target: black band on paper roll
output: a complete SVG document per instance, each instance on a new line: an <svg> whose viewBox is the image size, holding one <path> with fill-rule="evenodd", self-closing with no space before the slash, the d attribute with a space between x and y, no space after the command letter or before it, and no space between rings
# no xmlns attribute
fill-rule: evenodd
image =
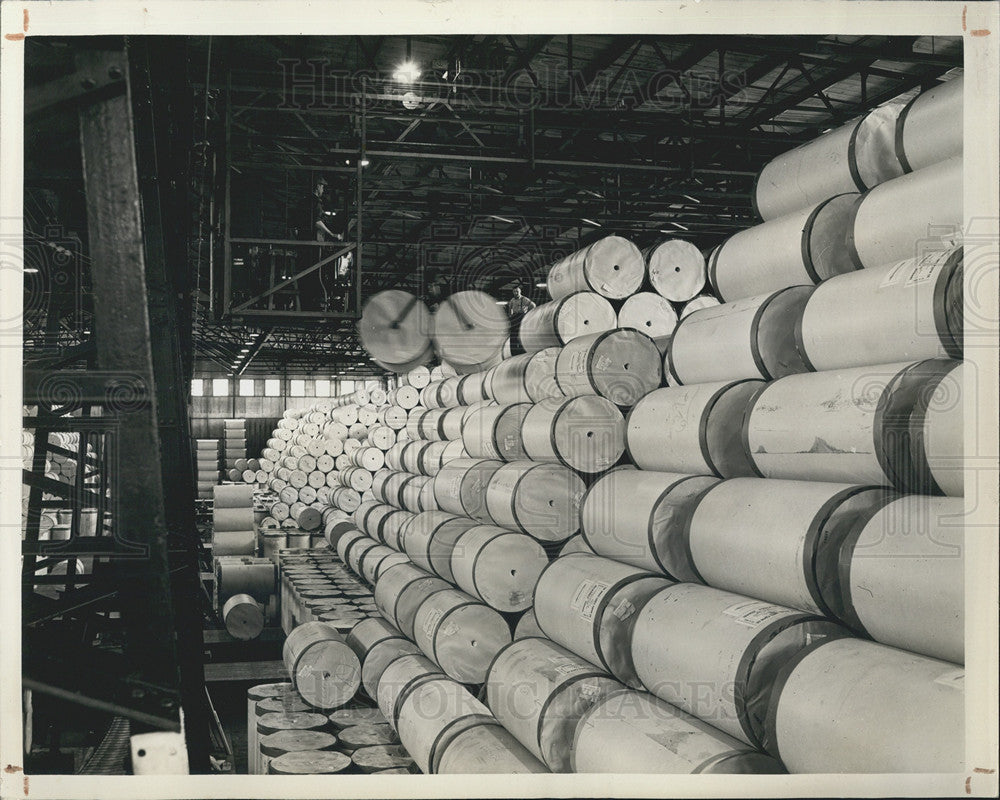
<svg viewBox="0 0 1000 800"><path fill-rule="evenodd" d="M858 168L856 156L856 142L859 131L863 123L872 112L872 110L858 121L852 131L849 139L847 157L849 171L852 179L859 192L864 192L870 188L865 184L860 175Z"/></svg>
<svg viewBox="0 0 1000 800"><path fill-rule="evenodd" d="M801 242L801 255L804 269L809 277L815 284L819 284L822 280L815 267L812 256L811 239L812 233L816 220L823 209L834 200L844 195L838 194L825 200L816 206L808 217L803 227Z"/></svg>
<svg viewBox="0 0 1000 800"><path fill-rule="evenodd" d="M752 414L754 408L761 395L765 392L770 384L765 384L757 389L756 391L748 400L744 410L740 434L742 446L748 462L753 471L757 477L764 478L765 476L756 463L750 448L749 439L749 427Z"/></svg>
<svg viewBox="0 0 1000 800"><path fill-rule="evenodd" d="M557 695L561 694L564 690L580 680L591 678L607 678L611 679L607 673L598 671L588 671L571 676L566 680L556 685L543 703L539 713L536 729L536 740L539 751L543 753L541 737L542 737L542 729L547 710ZM541 759L544 764L544 757Z"/></svg>
<svg viewBox="0 0 1000 800"><path fill-rule="evenodd" d="M964 269L963 248L960 246L949 256L936 281L933 294L933 313L936 331L943 347L948 356L956 360L961 360L963 356L964 333L963 329L964 317L964 289L963 285Z"/></svg>
<svg viewBox="0 0 1000 800"><path fill-rule="evenodd" d="M755 747L763 747L766 736L766 715L763 735L758 734L751 723L747 709L750 700L749 691L749 681L750 673L763 646L785 630L804 623L823 622L831 622L823 616L805 612L799 612L794 615L770 622L755 634L742 652L735 676L734 695L734 704L741 729ZM772 683L771 694L773 698L775 683Z"/></svg>
<svg viewBox="0 0 1000 800"><path fill-rule="evenodd" d="M652 557L662 571L670 580L679 581L678 577L673 574L663 562L656 548L655 543L653 522L655 515L661 504L676 488L685 482L705 476L689 475L674 482L661 493L652 506L647 527L647 538L649 550ZM687 552L687 559L692 570L697 575L697 571L694 567L693 560L690 555L689 536L689 524L694 510L702 497L696 495L689 498L690 507L686 509L686 517L683 523L685 533L682 539L682 545ZM706 487L706 491L713 487Z"/></svg>
<svg viewBox="0 0 1000 800"><path fill-rule="evenodd" d="M879 400L875 414L873 433L877 460L888 480L901 491L926 494L943 494L932 477L923 446L922 428L930 397L935 388L952 369L954 362L947 359L929 359L910 365L902 370L890 381Z"/></svg>
<svg viewBox="0 0 1000 800"><path fill-rule="evenodd" d="M720 485L721 482L707 487L688 501L691 503L681 529L681 540L684 552L688 565L701 584L708 585L698 569L694 559L691 547L691 528L695 511L707 494Z"/></svg>
<svg viewBox="0 0 1000 800"><path fill-rule="evenodd" d="M665 364L669 373L679 385L683 385L683 381L680 379L674 364L673 351L675 341L679 330L686 320L691 318L691 313L687 316L679 320L671 336L667 346L667 350Z"/></svg>
<svg viewBox="0 0 1000 800"><path fill-rule="evenodd" d="M802 567L807 587L812 598L821 612L829 616L836 616L836 612L829 604L823 591L818 569L820 548L823 546L819 536L826 532L827 524L843 503L855 496L864 492L873 490L878 491L879 487L862 485L848 488L837 493L823 504L812 519L806 533L802 557ZM871 518L867 511L863 510L858 513Z"/></svg>
<svg viewBox="0 0 1000 800"><path fill-rule="evenodd" d="M917 394L909 417L908 428L912 474L910 477L913 487L910 491L925 494L945 494L934 478L927 456L924 432L924 426L930 401L937 388L952 371L956 363L943 359L935 359L932 366L935 371L920 388ZM927 368L932 368L930 363Z"/></svg>
<svg viewBox="0 0 1000 800"><path fill-rule="evenodd" d="M602 396L594 377L593 364L599 344L611 335L618 332L617 328L600 334L589 347L586 355L585 368L587 379L595 395Z"/></svg>
<svg viewBox="0 0 1000 800"><path fill-rule="evenodd" d="M770 381L774 379L764 363L760 350L757 336L760 322L768 306L781 294L795 287L786 287L773 293L762 302L756 311L750 325L750 337L749 344L753 361L763 380Z"/></svg>
<svg viewBox="0 0 1000 800"><path fill-rule="evenodd" d="M795 349L799 357L808 370L813 372L817 371L814 365L809 358L805 347L802 327L803 325L805 306L802 314L797 314L793 327L793 337ZM808 305L808 298L805 304Z"/></svg>
<svg viewBox="0 0 1000 800"><path fill-rule="evenodd" d="M480 600L483 600L476 578L477 574L477 567L480 557L485 550L487 546L498 538L515 532L502 529L498 532L494 533L490 536L481 544L474 557L471 569L473 589ZM460 540L472 527L461 534L458 540L456 540L456 546Z"/></svg>
<svg viewBox="0 0 1000 800"><path fill-rule="evenodd" d="M707 467L715 476L722 477L721 473L711 456L708 446L708 427L711 414L717 403L726 392L735 385L745 382L745 380L739 380L728 383L716 391L708 400L699 419L698 432L698 441L700 452Z"/></svg>
<svg viewBox="0 0 1000 800"><path fill-rule="evenodd" d="M653 572L641 572L623 578L608 587L595 608L592 623L592 643L602 666L613 675L612 669L602 650L600 639L601 621L612 596L627 585L649 577L658 577Z"/></svg>
<svg viewBox="0 0 1000 800"><path fill-rule="evenodd" d="M757 197L759 181L762 173L768 164L764 164L766 165L758 171L754 179L750 195L751 205L754 216L757 220L763 221L759 208Z"/></svg>
<svg viewBox="0 0 1000 800"><path fill-rule="evenodd" d="M906 155L904 143L904 137L906 118L915 101L922 95L918 94L907 103L901 111L896 120L894 140L894 153L898 161L903 168L904 174L913 172L913 169Z"/></svg>
<svg viewBox="0 0 1000 800"><path fill-rule="evenodd" d="M835 579L837 584L831 598L839 601L833 612L838 618L856 632L866 637L870 637L853 602L850 577L854 551L861 536L871 519L892 502L903 495L887 492L885 499L869 511L859 516L848 529L838 548Z"/></svg>
<svg viewBox="0 0 1000 800"><path fill-rule="evenodd" d="M772 687L764 728L763 748L768 754L781 761L776 723L778 705L786 684L796 668L801 664L804 659L821 647L830 644L836 638L828 638L807 646L792 656L779 670Z"/></svg>
<svg viewBox="0 0 1000 800"><path fill-rule="evenodd" d="M722 250L729 239L727 239L715 247L709 257L707 268L707 277L709 284L714 292L721 302L726 302L717 284L717 263Z"/></svg>
<svg viewBox="0 0 1000 800"><path fill-rule="evenodd" d="M865 265L861 258L856 246L855 235L855 230L856 220L863 202L868 194L862 194L855 202L847 217L847 229L845 243L851 260L856 270L863 269Z"/></svg>

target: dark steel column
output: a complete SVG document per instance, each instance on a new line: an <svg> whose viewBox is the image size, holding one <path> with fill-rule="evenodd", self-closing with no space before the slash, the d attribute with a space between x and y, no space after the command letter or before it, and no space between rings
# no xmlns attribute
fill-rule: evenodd
<svg viewBox="0 0 1000 800"><path fill-rule="evenodd" d="M116 443L119 463L114 507L115 535L141 547L142 555L118 559L115 565L118 578L121 620L125 631L125 652L132 683L131 696L138 706L150 695L157 697L161 715L179 720L179 675L175 642L176 623L171 596L166 520L165 516L150 325L130 92L127 83L128 64L124 51L117 69L126 76L126 92L80 109L80 124L93 285L98 367L107 372L119 372L134 377L149 396L147 403L118 403L120 424Z"/></svg>

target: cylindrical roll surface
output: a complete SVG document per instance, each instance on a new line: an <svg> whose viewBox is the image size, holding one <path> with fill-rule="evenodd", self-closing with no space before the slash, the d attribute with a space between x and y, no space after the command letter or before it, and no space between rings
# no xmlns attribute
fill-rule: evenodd
<svg viewBox="0 0 1000 800"><path fill-rule="evenodd" d="M341 634L330 625L320 622L309 622L295 628L286 638L283 648L283 656L286 667L300 696L312 706L325 709L338 707L349 701L355 694L360 684L360 662Z"/></svg>
<svg viewBox="0 0 1000 800"><path fill-rule="evenodd" d="M213 509L242 508L253 505L253 487L248 485L233 484L235 485L213 485Z"/></svg>
<svg viewBox="0 0 1000 800"><path fill-rule="evenodd" d="M654 339L671 335L677 323L677 314L670 302L658 294L651 292L640 292L627 299L618 312L618 327L624 329L633 329L641 332Z"/></svg>
<svg viewBox="0 0 1000 800"><path fill-rule="evenodd" d="M718 483L703 495L694 511L689 524L689 545L695 567L704 582L712 586L806 611L829 614L830 610L822 594L817 563L821 557L821 544L881 501L885 492L878 488L806 481L768 480L757 478L736 478Z"/></svg>
<svg viewBox="0 0 1000 800"><path fill-rule="evenodd" d="M433 317L433 338L440 357L464 372L474 371L497 356L506 337L508 328L506 314L487 293L476 291L461 291L451 295L441 302Z"/></svg>
<svg viewBox="0 0 1000 800"><path fill-rule="evenodd" d="M756 296L791 286L814 284L834 276L853 271L855 267L844 244L852 211L859 194L851 193L824 198L820 202L736 233L713 251L708 264L708 276L717 296L725 302Z"/></svg>
<svg viewBox="0 0 1000 800"><path fill-rule="evenodd" d="M938 407L942 414L959 418L942 441L961 448L960 386L949 379L949 372L959 368L953 360L933 359L911 364L898 363L790 376L770 383L753 401L744 426L745 447L762 477L894 485L902 491L933 493L941 491L928 465L939 451L919 434ZM939 405L934 399L936 385L945 396Z"/></svg>
<svg viewBox="0 0 1000 800"><path fill-rule="evenodd" d="M438 679L422 683L410 692L400 707L397 730L401 742L423 773L428 774L436 772L439 758L447 745L459 732L472 726L496 721L488 708L480 702L462 685L452 680Z"/></svg>
<svg viewBox="0 0 1000 800"><path fill-rule="evenodd" d="M697 584L679 583L661 590L641 608L633 633L632 654L637 673L645 688L663 700L710 723L731 736L759 747L764 739L764 721L777 670L811 642L827 636L841 635L845 630L829 620Z"/></svg>
<svg viewBox="0 0 1000 800"><path fill-rule="evenodd" d="M964 663L964 566L964 502L961 498L912 495L891 497L857 521L838 548L837 573L821 587L828 604L845 623L887 645L959 664Z"/></svg>
<svg viewBox="0 0 1000 800"><path fill-rule="evenodd" d="M527 638L515 641L499 653L490 667L486 682L487 703L494 715L516 739L555 772L568 772L571 767L571 752L576 725L585 712L603 697L621 688L621 684L583 659L543 638Z"/></svg>
<svg viewBox="0 0 1000 800"><path fill-rule="evenodd" d="M505 774L544 773L550 771L539 761L504 728L497 723L476 725L461 731L442 748L437 770L438 774Z"/></svg>
<svg viewBox="0 0 1000 800"><path fill-rule="evenodd" d="M430 574L412 564L400 564L385 571L376 584L374 600L381 614L392 623L408 638L413 638L413 620L419 606L430 593L442 589L450 588L450 584L438 577Z"/></svg>
<svg viewBox="0 0 1000 800"><path fill-rule="evenodd" d="M714 474L724 478L754 475L753 465L742 446L741 433L744 415L751 399L765 384L757 379L725 382L702 383L658 389L642 397L627 417L626 444L631 460L642 469L691 474Z"/></svg>
<svg viewBox="0 0 1000 800"><path fill-rule="evenodd" d="M490 525L480 525L466 529L457 540L451 552L451 569L454 581L461 589L499 611L508 612L522 611L531 607L538 577L548 562L548 557L539 543L525 534Z"/></svg>
<svg viewBox="0 0 1000 800"><path fill-rule="evenodd" d="M645 264L642 254L634 244L620 236L608 236L561 259L548 270L547 289L553 300L559 300L575 292L590 291L611 299L622 299L636 292L642 283L645 271Z"/></svg>
<svg viewBox="0 0 1000 800"><path fill-rule="evenodd" d="M499 650L511 641L510 627L499 613L463 592L449 588L429 595L417 611L414 623L414 640L424 653L442 668L450 678L467 684L482 684L490 663Z"/></svg>
<svg viewBox="0 0 1000 800"><path fill-rule="evenodd" d="M785 772L781 764L774 759L723 733L712 726L650 695L625 690L606 697L581 718L576 730L572 761L573 771L580 773L602 773L685 774L708 773L772 774Z"/></svg>
<svg viewBox="0 0 1000 800"><path fill-rule="evenodd" d="M394 729L397 723L399 710L407 695L420 684L429 680L446 677L435 664L423 655L404 655L397 658L387 665L379 678L376 696L378 706L389 725Z"/></svg>
<svg viewBox="0 0 1000 800"><path fill-rule="evenodd" d="M226 507L215 509L213 513L213 530L217 532L244 531L253 529L254 520L252 504L241 507ZM248 489L253 487L242 485Z"/></svg>
<svg viewBox="0 0 1000 800"><path fill-rule="evenodd" d="M563 466L554 464L538 464L528 461L516 461L503 466L493 473L485 493L488 513L493 522L502 527L522 531L543 542L563 542L579 530L579 511L584 491L583 481L575 472Z"/></svg>
<svg viewBox="0 0 1000 800"><path fill-rule="evenodd" d="M820 371L841 368L947 356L959 359L962 355L962 248L950 248L931 252L890 265L861 270L836 277L820 285L806 303L801 322L801 340L804 353L813 369Z"/></svg>
<svg viewBox="0 0 1000 800"><path fill-rule="evenodd" d="M951 362L945 373L936 378L923 389L912 418L911 428L920 426L912 444L913 458L918 463L915 490L925 492L942 492L951 496L959 497L964 495L964 474L966 463L964 448L964 407L965 385L970 369L965 362Z"/></svg>
<svg viewBox="0 0 1000 800"><path fill-rule="evenodd" d="M836 194L861 191L865 188L852 165L852 145L858 120L854 120L776 157L766 164L759 174L754 191L754 207L762 219L769 220L806 208Z"/></svg>
<svg viewBox="0 0 1000 800"><path fill-rule="evenodd" d="M557 462L580 472L595 473L609 469L620 459L625 449L625 419L614 402L591 394L568 398L550 398L534 405L525 415L521 430L521 443L527 458L540 462Z"/></svg>
<svg viewBox="0 0 1000 800"><path fill-rule="evenodd" d="M959 773L965 770L965 670L955 665L859 639L845 638L816 644L783 668L767 719L773 743L772 750L791 772L832 773Z"/></svg>
<svg viewBox="0 0 1000 800"><path fill-rule="evenodd" d="M687 539L687 528L701 494L719 481L715 478L639 470L617 469L603 476L590 487L583 501L581 522L586 542L596 554L644 569L664 573L678 581L701 582L692 562Z"/></svg>
<svg viewBox="0 0 1000 800"><path fill-rule="evenodd" d="M952 158L882 184L863 195L857 202L847 241L856 267L875 267L920 255L925 247L940 248L942 242L958 241L963 227L963 158Z"/></svg>
<svg viewBox="0 0 1000 800"><path fill-rule="evenodd" d="M902 158L908 171L916 171L954 156L961 156L963 152L963 97L964 79L959 77L934 86L923 92L912 100L901 116L897 134Z"/></svg>
<svg viewBox="0 0 1000 800"><path fill-rule="evenodd" d="M493 370L490 385L490 394L497 403L504 404L530 402L525 383L525 372L533 356L529 354L523 354L507 359Z"/></svg>
<svg viewBox="0 0 1000 800"><path fill-rule="evenodd" d="M759 295L700 310L683 319L676 329L668 347L667 363L675 383L690 384L742 379L760 379L769 380L809 370L797 347L795 329L814 286L794 286L766 295Z"/></svg>
<svg viewBox="0 0 1000 800"><path fill-rule="evenodd" d="M358 332L361 343L371 356L391 369L411 369L430 356L430 314L425 304L409 293L398 290L387 290L372 296L364 305L361 318L358 323Z"/></svg>
<svg viewBox="0 0 1000 800"><path fill-rule="evenodd" d="M577 338L565 345L557 358L556 376L561 392L568 397L583 395L600 395L621 406L630 407L641 397L661 384L661 358L658 348L648 335L632 330L616 330Z"/></svg>
<svg viewBox="0 0 1000 800"><path fill-rule="evenodd" d="M549 347L558 347L580 336L612 330L617 326L617 316L613 307L608 300L593 292L577 292L559 300L540 305L526 313L520 324L520 337L526 353L533 353Z"/></svg>
<svg viewBox="0 0 1000 800"><path fill-rule="evenodd" d="M259 603L252 597L246 594L235 594L225 602L222 612L223 619L227 632L235 638L246 641L257 638L262 631L265 623L263 610Z"/></svg>
<svg viewBox="0 0 1000 800"><path fill-rule="evenodd" d="M532 354L524 374L524 382L526 391L530 400L535 403L550 397L557 397L562 395L555 377L556 363L560 351L560 347L548 347Z"/></svg>
<svg viewBox="0 0 1000 800"><path fill-rule="evenodd" d="M542 573L535 591L534 610L538 625L547 637L594 664L607 670L626 685L635 688L640 687L629 648L637 611L651 596L671 583L668 579L600 556L578 553L560 557L551 563Z"/></svg>
<svg viewBox="0 0 1000 800"><path fill-rule="evenodd" d="M705 260L699 248L689 242L679 239L670 239L648 249L645 253L649 281L655 291L664 298L672 302L683 303L692 299L704 288L706 277Z"/></svg>
<svg viewBox="0 0 1000 800"><path fill-rule="evenodd" d="M380 641L373 645L366 653L362 668L362 685L370 698L376 699L379 682L384 671L395 660L407 655L421 655L418 647L401 635Z"/></svg>

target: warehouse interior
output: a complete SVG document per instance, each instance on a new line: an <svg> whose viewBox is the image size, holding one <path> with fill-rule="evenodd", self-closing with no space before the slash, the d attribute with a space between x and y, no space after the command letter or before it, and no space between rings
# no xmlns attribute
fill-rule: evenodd
<svg viewBox="0 0 1000 800"><path fill-rule="evenodd" d="M427 35L30 37L25 41L22 596L24 766L25 774L810 773L964 773L963 506L962 38L943 35Z"/></svg>

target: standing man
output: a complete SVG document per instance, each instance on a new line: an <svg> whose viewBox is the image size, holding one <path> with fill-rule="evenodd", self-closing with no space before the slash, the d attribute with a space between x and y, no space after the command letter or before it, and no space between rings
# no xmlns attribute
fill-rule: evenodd
<svg viewBox="0 0 1000 800"><path fill-rule="evenodd" d="M336 210L328 208L327 179L320 175L315 182L313 191L298 204L296 210L296 237L304 241L321 242L340 238L333 226L333 222L336 218ZM302 308L306 310L324 310L329 307L329 300L320 268L294 283ZM324 248L315 248L303 246L298 248L297 271L302 272L324 256Z"/></svg>
<svg viewBox="0 0 1000 800"><path fill-rule="evenodd" d="M535 303L530 299L522 295L520 285L514 285L512 298L507 302L507 308L510 324L511 354L517 354L523 352L520 340L519 326L522 319L527 312L536 307Z"/></svg>

